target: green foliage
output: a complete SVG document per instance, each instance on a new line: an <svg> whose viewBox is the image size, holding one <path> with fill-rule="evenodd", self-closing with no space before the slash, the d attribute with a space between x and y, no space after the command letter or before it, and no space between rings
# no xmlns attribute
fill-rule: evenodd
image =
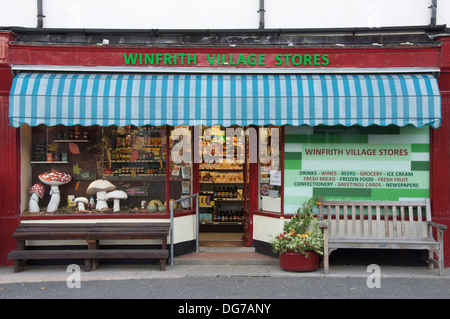
<svg viewBox="0 0 450 319"><path fill-rule="evenodd" d="M308 252L313 251L319 254L323 255L324 236L319 226L319 222L318 218L314 216L314 211L320 204L320 197L313 197L302 205L293 216L290 220L284 223L283 232L274 237L270 243L273 248L273 252L282 253L289 251L298 252L304 255L308 256Z"/></svg>

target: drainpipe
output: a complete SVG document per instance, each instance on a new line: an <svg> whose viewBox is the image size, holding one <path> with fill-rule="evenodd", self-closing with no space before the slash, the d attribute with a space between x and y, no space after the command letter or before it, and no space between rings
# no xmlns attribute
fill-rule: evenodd
<svg viewBox="0 0 450 319"><path fill-rule="evenodd" d="M431 8L431 15L430 26L436 26L437 7L437 0L432 0L432 3L430 7L428 8Z"/></svg>
<svg viewBox="0 0 450 319"><path fill-rule="evenodd" d="M43 28L43 17L44 19L43 10L43 0L37 0L37 28Z"/></svg>
<svg viewBox="0 0 450 319"><path fill-rule="evenodd" d="M264 13L265 15L264 4L264 0L259 0L260 7L258 11L257 11L259 14L259 20L260 18L259 25L259 29L264 29L265 20Z"/></svg>

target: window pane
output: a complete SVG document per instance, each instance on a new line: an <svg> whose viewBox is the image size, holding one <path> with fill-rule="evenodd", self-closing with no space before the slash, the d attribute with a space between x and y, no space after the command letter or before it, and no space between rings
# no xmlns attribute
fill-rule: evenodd
<svg viewBox="0 0 450 319"><path fill-rule="evenodd" d="M259 127L259 182L260 198L259 206L261 210L281 213L281 177L282 171L280 159L280 127L272 126L267 127Z"/></svg>

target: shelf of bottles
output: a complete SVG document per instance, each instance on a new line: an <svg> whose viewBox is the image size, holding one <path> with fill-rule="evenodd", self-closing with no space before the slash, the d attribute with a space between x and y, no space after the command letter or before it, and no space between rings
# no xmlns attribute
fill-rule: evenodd
<svg viewBox="0 0 450 319"><path fill-rule="evenodd" d="M105 162L104 177L110 180L126 180L130 179L135 180L143 179L164 180L166 172L165 132L164 128L145 126L138 127L128 126L123 127L109 127L104 129L104 136L109 142L109 146L106 150Z"/></svg>
<svg viewBox="0 0 450 319"><path fill-rule="evenodd" d="M237 161L227 162L225 156L222 158L215 157L212 161L205 160L199 164L199 178L200 188L199 193L200 223L203 225L243 225L244 211L244 197L243 193L244 181L243 168L244 170L244 164ZM224 131L218 127L212 127L209 133L204 133L204 137L210 134L210 138L203 140L203 150L208 149L208 144L216 142L219 146L219 150L223 146L223 154L226 154L226 145L232 145L236 153L238 147L236 139L231 143L226 143Z"/></svg>

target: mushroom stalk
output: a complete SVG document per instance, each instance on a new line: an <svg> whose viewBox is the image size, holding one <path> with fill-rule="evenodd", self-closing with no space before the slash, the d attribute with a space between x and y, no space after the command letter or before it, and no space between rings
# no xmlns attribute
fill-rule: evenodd
<svg viewBox="0 0 450 319"><path fill-rule="evenodd" d="M101 210L103 208L108 208L108 206L105 197L107 193L106 191L100 191L96 193L97 199L96 208L97 210Z"/></svg>
<svg viewBox="0 0 450 319"><path fill-rule="evenodd" d="M114 202L113 207L113 211L116 212L120 211L120 199L114 199L113 204Z"/></svg>
<svg viewBox="0 0 450 319"><path fill-rule="evenodd" d="M40 211L39 205L38 203L39 199L39 195L36 193L32 193L32 194L29 201L29 211L33 213L39 213Z"/></svg>
<svg viewBox="0 0 450 319"><path fill-rule="evenodd" d="M57 210L59 205L60 199L60 194L58 185L52 185L51 188L50 192L51 198L49 203L47 207L47 212L53 212Z"/></svg>

